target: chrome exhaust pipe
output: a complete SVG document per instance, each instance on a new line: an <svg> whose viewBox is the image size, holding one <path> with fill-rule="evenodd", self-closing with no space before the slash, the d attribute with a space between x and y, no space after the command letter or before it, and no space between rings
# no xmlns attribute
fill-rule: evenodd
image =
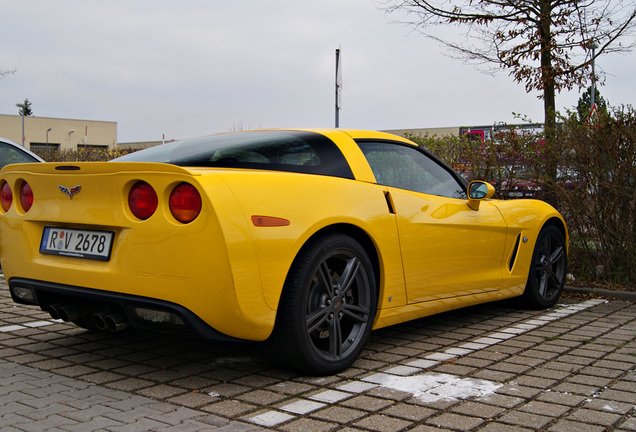
<svg viewBox="0 0 636 432"><path fill-rule="evenodd" d="M97 313L93 315L93 321L98 330L102 331L107 329L107 325L106 327L105 317L102 315Z"/></svg>
<svg viewBox="0 0 636 432"><path fill-rule="evenodd" d="M93 321L96 327L101 331L106 330L113 332L117 332L125 329L130 325L127 318L124 314L103 315L99 313L93 314Z"/></svg>
<svg viewBox="0 0 636 432"><path fill-rule="evenodd" d="M66 322L75 320L81 316L80 310L76 306L72 305L62 305L57 308L57 312L60 318L61 319Z"/></svg>
<svg viewBox="0 0 636 432"><path fill-rule="evenodd" d="M57 304L55 305L49 305L47 310L52 318L57 320L60 319L65 322L72 321L80 317L81 313L79 309L76 306L68 304Z"/></svg>
<svg viewBox="0 0 636 432"><path fill-rule="evenodd" d="M49 305L47 308L47 310L50 315L52 319L56 320L61 319L59 314L58 307L60 305Z"/></svg>
<svg viewBox="0 0 636 432"><path fill-rule="evenodd" d="M129 325L128 321L126 316L122 314L117 314L113 315L105 316L104 321L107 329L112 332L117 332L126 329Z"/></svg>

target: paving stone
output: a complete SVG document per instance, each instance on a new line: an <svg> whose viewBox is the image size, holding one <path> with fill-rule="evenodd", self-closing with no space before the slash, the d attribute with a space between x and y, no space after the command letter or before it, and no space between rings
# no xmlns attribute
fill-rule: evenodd
<svg viewBox="0 0 636 432"><path fill-rule="evenodd" d="M600 390L600 387L578 384L571 382L566 382L558 385L554 388L554 390L565 393L569 393L579 395L591 396Z"/></svg>
<svg viewBox="0 0 636 432"><path fill-rule="evenodd" d="M105 386L116 390L127 391L133 391L152 386L154 383L150 381L146 380L139 379L133 378L126 378L120 380L106 383Z"/></svg>
<svg viewBox="0 0 636 432"><path fill-rule="evenodd" d="M515 374L504 372L487 369L484 369L472 375L473 378L481 379L503 383L513 379L515 376Z"/></svg>
<svg viewBox="0 0 636 432"><path fill-rule="evenodd" d="M519 397L511 396L500 394L494 394L480 398L480 402L487 404L509 409L519 405L525 401Z"/></svg>
<svg viewBox="0 0 636 432"><path fill-rule="evenodd" d="M365 411L376 412L393 404L393 402L386 399L361 395L343 401L341 405L351 408L357 409Z"/></svg>
<svg viewBox="0 0 636 432"><path fill-rule="evenodd" d="M281 401L287 398L287 396L282 394L269 391L265 390L255 390L250 392L241 394L237 396L237 399L256 405L268 405L276 403Z"/></svg>
<svg viewBox="0 0 636 432"><path fill-rule="evenodd" d="M544 389L549 388L555 384L558 380L543 378L535 377L527 375L521 375L514 379L515 380L509 383L512 385L516 385L528 387L534 387L540 389Z"/></svg>
<svg viewBox="0 0 636 432"><path fill-rule="evenodd" d="M297 382L289 381L283 381L285 382L280 382L267 387L266 389L274 392L281 393L288 395L298 395L306 393L316 389L315 388L317 387L306 384ZM232 384L220 384L217 386L230 385ZM216 386L212 386L211 389L219 388ZM241 393L239 392L234 394Z"/></svg>
<svg viewBox="0 0 636 432"><path fill-rule="evenodd" d="M368 414L362 411L338 406L333 406L310 414L310 417L326 421L340 423L342 424L349 423L366 416Z"/></svg>
<svg viewBox="0 0 636 432"><path fill-rule="evenodd" d="M515 426L504 424L497 422L487 423L483 428L478 429L481 432L530 432L534 430L532 429L523 428L519 426Z"/></svg>
<svg viewBox="0 0 636 432"><path fill-rule="evenodd" d="M553 418L546 416L517 411L511 411L506 413L497 419L500 422L532 429L537 430L545 426L553 420Z"/></svg>
<svg viewBox="0 0 636 432"><path fill-rule="evenodd" d="M615 414L607 412L602 412L594 410L586 409L575 409L573 413L567 416L566 419L569 420L604 426L612 426L619 421L621 417L619 414Z"/></svg>
<svg viewBox="0 0 636 432"><path fill-rule="evenodd" d="M558 420L556 424L552 426L547 430L550 432L603 432L607 430L604 427L566 420Z"/></svg>
<svg viewBox="0 0 636 432"><path fill-rule="evenodd" d="M548 403L537 401L530 401L530 402L518 408L519 411L527 412L533 414L542 415L552 417L559 417L563 415L572 408L564 405L560 405L553 403Z"/></svg>
<svg viewBox="0 0 636 432"><path fill-rule="evenodd" d="M255 411L258 407L253 406L253 405L234 400L225 400L205 406L201 408L204 411L212 413L228 418L232 418L250 412Z"/></svg>
<svg viewBox="0 0 636 432"><path fill-rule="evenodd" d="M583 385L594 386L598 388L604 387L610 384L612 380L608 378L599 377L588 375L578 374L568 378L567 381L569 383L581 384Z"/></svg>
<svg viewBox="0 0 636 432"><path fill-rule="evenodd" d="M633 383L625 381L621 381L613 384L609 387L613 390L616 390L628 392L636 392L636 387L633 386ZM636 393L635 396L636 398Z"/></svg>
<svg viewBox="0 0 636 432"><path fill-rule="evenodd" d="M165 399L173 397L180 394L186 393L188 391L183 389L163 384L160 384L145 388L139 390L138 393L144 396L160 399Z"/></svg>
<svg viewBox="0 0 636 432"><path fill-rule="evenodd" d="M282 403L277 406L278 409L291 413L301 415L307 414L327 406L327 404L308 400L301 399L299 400L289 401Z"/></svg>
<svg viewBox="0 0 636 432"><path fill-rule="evenodd" d="M511 383L498 388L495 392L499 394L504 394L517 397L525 398L527 399L532 398L542 392L542 390L537 388L520 385Z"/></svg>
<svg viewBox="0 0 636 432"><path fill-rule="evenodd" d="M453 407L451 410L453 412L470 416L474 417L478 417L486 419L491 419L495 417L504 412L507 409L500 407L486 404L482 403L469 401L469 402L459 404Z"/></svg>
<svg viewBox="0 0 636 432"><path fill-rule="evenodd" d="M629 417L621 424L620 425L621 430L634 431L636 431L636 417Z"/></svg>
<svg viewBox="0 0 636 432"><path fill-rule="evenodd" d="M485 421L478 418L462 415L450 413L444 413L437 416L427 419L425 423L444 428L449 428L454 430L467 431L474 429L483 423Z"/></svg>
<svg viewBox="0 0 636 432"><path fill-rule="evenodd" d="M376 387L370 390L365 394L369 395L387 399L395 401L403 401L412 398L413 394L403 391L401 391L383 387Z"/></svg>
<svg viewBox="0 0 636 432"><path fill-rule="evenodd" d="M390 406L381 412L389 416L398 417L407 420L418 422L435 414L439 411L432 409L412 404L402 403L394 403Z"/></svg>
<svg viewBox="0 0 636 432"><path fill-rule="evenodd" d="M314 432L326 432L334 430L338 428L339 424L312 419L306 418L301 418L285 424L279 427L280 430L287 432L305 432L309 431Z"/></svg>
<svg viewBox="0 0 636 432"><path fill-rule="evenodd" d="M617 369L609 369L593 366L589 366L584 368L579 371L580 374L595 376L615 379L623 375L624 371Z"/></svg>
<svg viewBox="0 0 636 432"><path fill-rule="evenodd" d="M354 422L354 426L362 428L365 430L380 432L396 432L401 431L412 425L412 423L406 420L379 414L372 415L361 420Z"/></svg>
<svg viewBox="0 0 636 432"><path fill-rule="evenodd" d="M616 390L611 389L607 389L598 394L598 397L601 399L611 400L620 402L633 403L636 399L636 393Z"/></svg>

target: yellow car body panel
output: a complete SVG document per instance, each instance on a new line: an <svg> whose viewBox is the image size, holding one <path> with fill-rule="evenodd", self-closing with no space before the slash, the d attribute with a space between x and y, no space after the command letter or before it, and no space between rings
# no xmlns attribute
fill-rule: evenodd
<svg viewBox="0 0 636 432"><path fill-rule="evenodd" d="M293 262L309 239L326 230L355 231L368 238L378 265L378 306L374 329L459 307L522 294L527 279L531 257L539 230L551 218L566 226L558 212L542 202L534 201L518 206L509 201L486 200L477 212L468 207L467 200L445 198L379 185L355 139L383 140L414 146L410 141L388 134L366 131L314 130L332 140L347 160L354 179L288 172L218 168L185 168L167 164L132 162L28 164L10 166L0 171L0 187L5 181L15 193L26 179L34 192L33 207L26 213L15 198L9 211L0 210L0 261L7 280L18 277L166 301L185 307L213 329L234 338L262 341L269 337L275 325L281 292ZM39 253L44 226L94 229L114 232L113 248L108 262ZM193 185L201 192L202 208L199 218L188 224L177 222L167 206L171 190L183 181ZM159 206L154 216L142 221L133 216L127 203L129 191L138 180L149 183L158 194ZM274 226L258 226L251 218L261 216L289 222ZM59 186L71 187L81 184L81 191L70 199L60 192ZM78 168L72 171L59 170L66 165ZM519 249L511 265L515 244Z"/></svg>
<svg viewBox="0 0 636 432"><path fill-rule="evenodd" d="M204 203L205 211L193 223L185 225L174 220L167 208L160 208L157 215L145 221L136 220L125 205L129 189L140 177L150 183L165 202L166 196L175 184L185 181L195 184L198 177L181 168L165 175L165 166L158 164L122 164L77 163L81 175L53 175L56 164L41 164L28 167L30 173L41 172L49 175L30 175L29 182L35 192L34 205L27 214L20 215L15 205L0 220L2 244L2 266L8 281L16 274L39 280L155 298L179 304L191 310L206 322L213 315L217 330L238 337L264 339L269 333L263 330L263 321L273 321L274 312L263 303L260 283L256 280L257 268L252 240L248 236L245 220L231 192L215 178L206 177L206 187L213 181L218 202L215 207L224 212L224 233L208 201ZM38 250L43 230L47 225L115 231L115 238L110 261L106 262L40 254ZM72 199L60 199L59 185L73 186L78 182L82 184L81 192ZM23 172L14 171L5 178L10 182L19 182ZM214 296L210 295L209 274L214 274ZM212 247L201 239L210 239L215 243ZM73 215L71 225L67 222L69 213ZM20 223L9 223L16 216ZM111 173L99 173L106 168ZM238 283L241 289L234 289Z"/></svg>

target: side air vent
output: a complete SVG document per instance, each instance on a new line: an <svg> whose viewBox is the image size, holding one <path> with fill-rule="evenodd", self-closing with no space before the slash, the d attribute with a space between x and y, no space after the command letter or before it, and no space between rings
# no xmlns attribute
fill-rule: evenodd
<svg viewBox="0 0 636 432"><path fill-rule="evenodd" d="M521 237L521 232L517 237L515 243L512 255L510 259L509 266L509 271L512 271L517 255L520 243Z"/></svg>
<svg viewBox="0 0 636 432"><path fill-rule="evenodd" d="M393 200L390 193L387 191L385 191L384 196L385 194L385 199L387 203L388 209L390 214L395 214L395 209L394 205Z"/></svg>
<svg viewBox="0 0 636 432"><path fill-rule="evenodd" d="M80 168L79 166L67 165L63 165L59 166L56 166L55 168L56 170L69 171L73 171L80 170Z"/></svg>

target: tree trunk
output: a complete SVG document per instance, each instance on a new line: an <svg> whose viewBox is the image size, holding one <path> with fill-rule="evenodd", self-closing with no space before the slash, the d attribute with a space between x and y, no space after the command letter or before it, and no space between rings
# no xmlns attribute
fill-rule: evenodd
<svg viewBox="0 0 636 432"><path fill-rule="evenodd" d="M539 33L541 40L541 69L543 86L545 141L544 155L545 159L545 200L554 205L556 204L555 195L555 190L557 174L557 164L558 152L556 148L556 141L555 137L556 129L555 72L552 63L552 41L551 26L552 0L541 0L540 4L541 16Z"/></svg>

